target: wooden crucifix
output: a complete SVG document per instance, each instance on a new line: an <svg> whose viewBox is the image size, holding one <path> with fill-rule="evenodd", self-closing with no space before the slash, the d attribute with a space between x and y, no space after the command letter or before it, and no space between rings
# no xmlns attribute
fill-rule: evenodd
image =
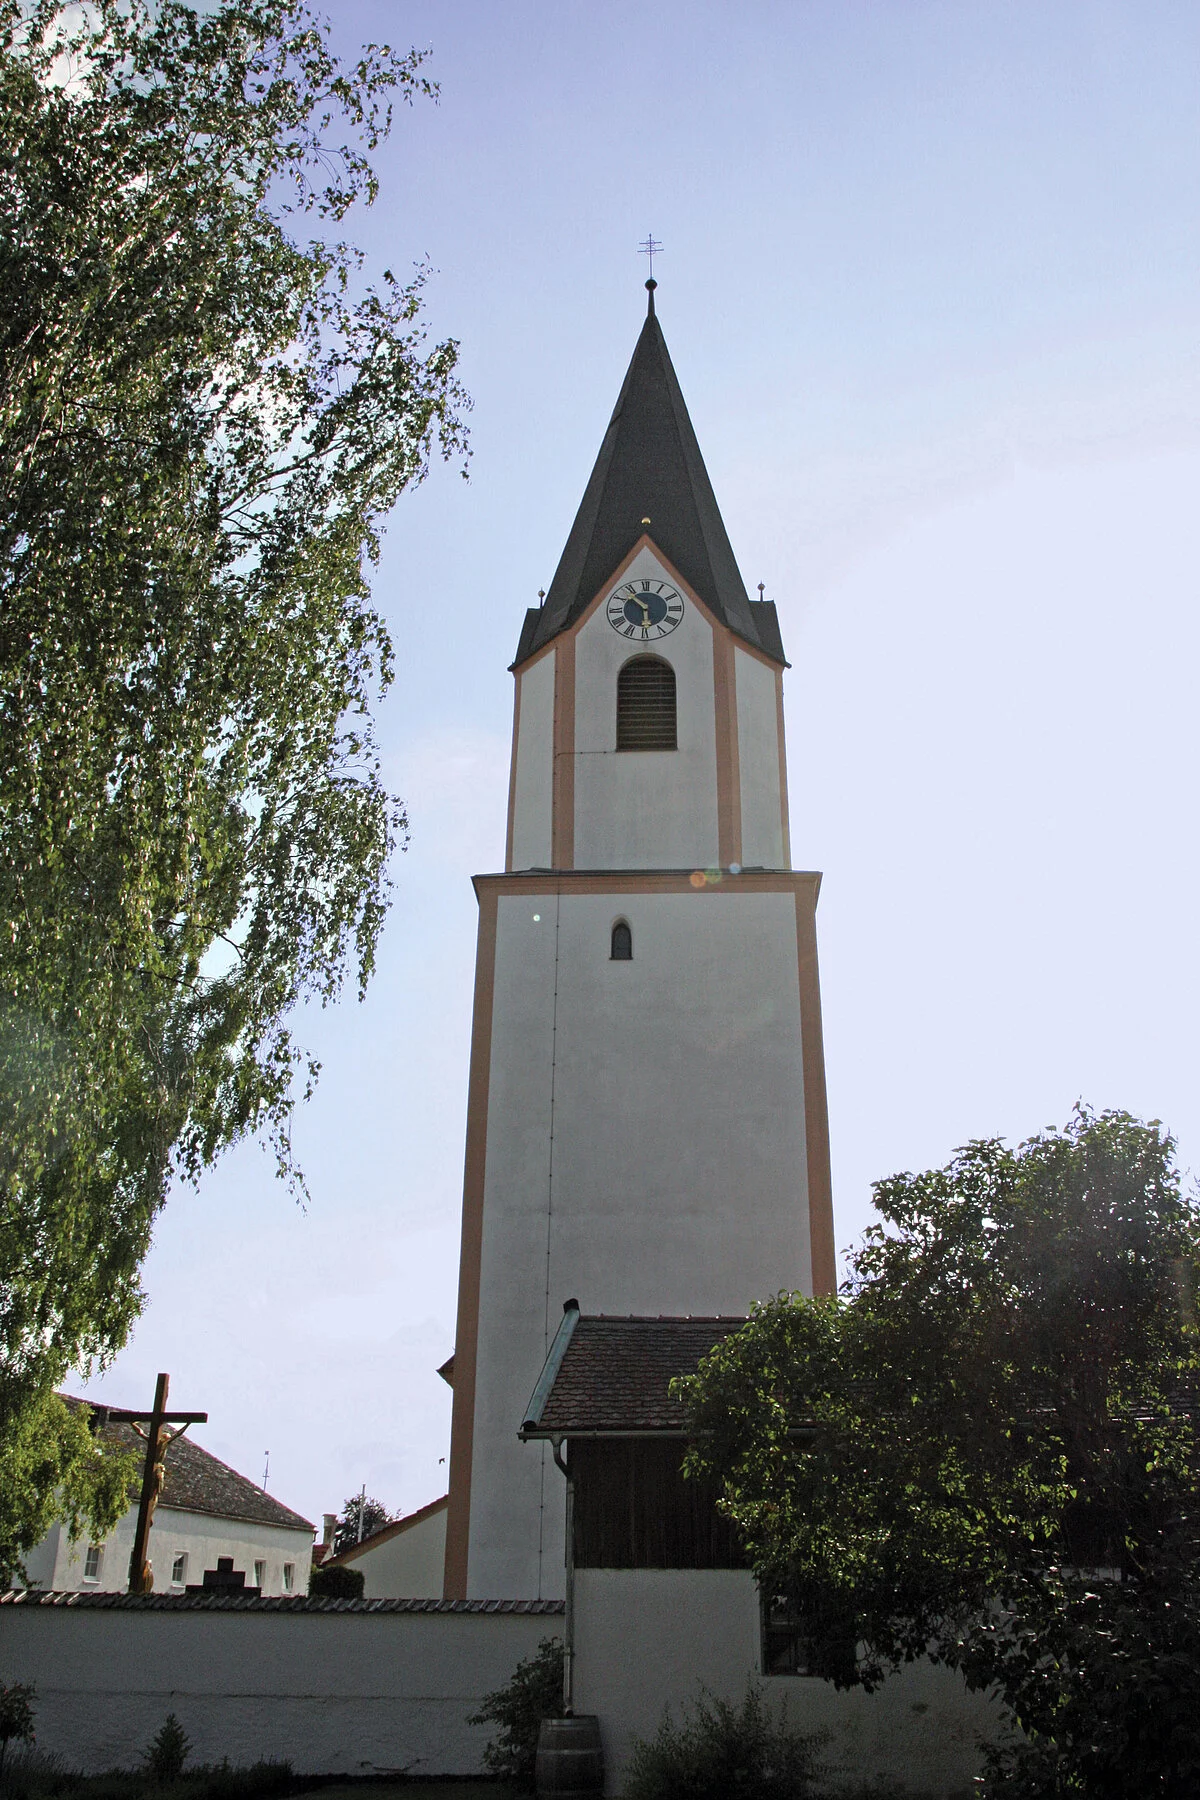
<svg viewBox="0 0 1200 1800"><path fill-rule="evenodd" d="M165 1456L167 1448L190 1424L207 1422L207 1412L166 1412L169 1383L169 1374L158 1373L153 1409L149 1414L110 1409L109 1419L129 1424L146 1443L141 1489L134 1543L129 1566L128 1593L143 1594L153 1591L153 1578L148 1559L148 1542L153 1516L165 1477Z"/></svg>

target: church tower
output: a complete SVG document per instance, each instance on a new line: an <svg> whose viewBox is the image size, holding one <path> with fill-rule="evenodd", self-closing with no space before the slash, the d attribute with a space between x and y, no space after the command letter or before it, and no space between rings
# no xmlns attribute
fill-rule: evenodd
<svg viewBox="0 0 1200 1800"><path fill-rule="evenodd" d="M517 652L506 871L475 878L480 911L468 1110L445 1581L447 1598L558 1598L563 1592L562 1484L545 1444L518 1441L524 1410L569 1295L590 1315L744 1315L752 1302L783 1289L832 1292L835 1268L815 924L819 875L791 870L782 693L785 661L774 604L748 600L656 316L650 281L648 313L597 460L544 604L526 615Z"/></svg>

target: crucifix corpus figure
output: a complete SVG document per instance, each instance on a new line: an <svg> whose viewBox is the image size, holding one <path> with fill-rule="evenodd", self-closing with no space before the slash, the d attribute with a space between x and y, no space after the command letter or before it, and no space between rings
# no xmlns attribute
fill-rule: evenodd
<svg viewBox="0 0 1200 1800"><path fill-rule="evenodd" d="M153 1409L149 1414L112 1409L108 1414L109 1419L126 1423L146 1442L146 1447L136 1529L129 1570L128 1593L145 1594L153 1590L153 1577L148 1558L148 1542L153 1516L165 1479L165 1456L168 1447L191 1423L207 1423L207 1412L168 1413L166 1409L169 1381L168 1373L158 1373Z"/></svg>

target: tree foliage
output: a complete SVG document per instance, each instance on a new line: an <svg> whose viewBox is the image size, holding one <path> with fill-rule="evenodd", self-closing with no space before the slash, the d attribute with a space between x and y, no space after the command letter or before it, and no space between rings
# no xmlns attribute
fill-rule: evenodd
<svg viewBox="0 0 1200 1800"><path fill-rule="evenodd" d="M1063 1131L1048 1131L1013 1151L996 1140L967 1145L944 1170L895 1176L874 1189L882 1222L868 1232L840 1298L778 1297L714 1350L690 1388L694 1440L688 1466L723 1482L723 1506L738 1524L762 1582L804 1609L812 1624L813 1669L841 1685L875 1686L889 1670L928 1651L981 1689L995 1687L1024 1736L990 1755L991 1782L1007 1796L1192 1795L1200 1782L1200 1544L1196 1284L1200 1263L1200 1214L1181 1192L1170 1137L1123 1114L1078 1112Z"/></svg>
<svg viewBox="0 0 1200 1800"><path fill-rule="evenodd" d="M125 1510L138 1462L136 1453L125 1454L93 1426L93 1412L86 1404L68 1403L55 1393L42 1391L29 1396L0 1426L3 1486L0 1496L0 1584L23 1577L23 1554L46 1535L56 1518L64 1521L71 1536L80 1537L87 1531L99 1540L108 1535Z"/></svg>
<svg viewBox="0 0 1200 1800"><path fill-rule="evenodd" d="M392 1523L396 1517L378 1500L370 1496L354 1495L346 1500L338 1519L333 1538L333 1554L340 1554Z"/></svg>
<svg viewBox="0 0 1200 1800"><path fill-rule="evenodd" d="M289 1133L295 1080L315 1077L287 1022L299 1003L368 981L387 898L387 860L406 823L382 779L370 708L393 676L391 644L367 589L384 514L437 454L462 451L455 343L427 344L420 314L422 274L366 284L357 253L336 234L350 207L376 194L369 156L389 128L393 98L433 93L419 54L369 46L346 68L304 0L223 0L195 9L179 0L0 0L0 1076L0 1493L26 1419L68 1369L105 1361L125 1339L139 1307L138 1268L173 1171L192 1178L243 1134L264 1132L293 1180Z"/></svg>

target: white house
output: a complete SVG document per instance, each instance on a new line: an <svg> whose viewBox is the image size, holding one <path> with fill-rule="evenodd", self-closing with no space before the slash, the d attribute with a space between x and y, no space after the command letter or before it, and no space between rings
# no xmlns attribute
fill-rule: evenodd
<svg viewBox="0 0 1200 1800"><path fill-rule="evenodd" d="M166 1477L150 1531L149 1554L156 1593L183 1593L189 1585L201 1585L206 1571L216 1570L219 1558L231 1558L234 1570L245 1574L245 1585L266 1595L306 1594L311 1563L314 1529L311 1523L192 1441L186 1434L176 1438L165 1455ZM129 1509L102 1543L70 1539L65 1525L58 1522L26 1558L28 1585L50 1591L125 1592L136 1523L136 1506ZM111 1420L105 1437L124 1450L145 1448L128 1425Z"/></svg>
<svg viewBox="0 0 1200 1800"><path fill-rule="evenodd" d="M363 1599L441 1599L443 1590L448 1496L444 1496L386 1526L337 1555L323 1559L321 1568L344 1567L360 1571L364 1577Z"/></svg>

